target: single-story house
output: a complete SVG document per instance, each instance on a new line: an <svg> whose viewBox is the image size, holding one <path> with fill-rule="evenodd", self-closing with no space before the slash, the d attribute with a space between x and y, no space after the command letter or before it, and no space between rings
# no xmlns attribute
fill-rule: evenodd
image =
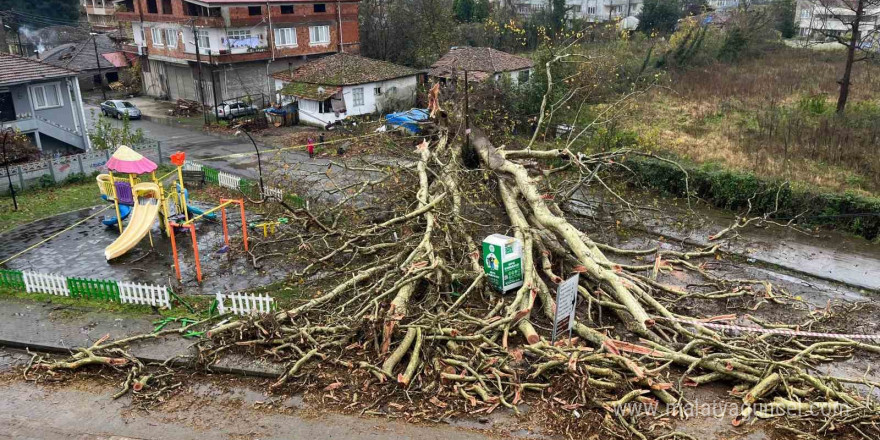
<svg viewBox="0 0 880 440"><path fill-rule="evenodd" d="M36 60L8 54L0 54L0 125L4 128L13 127L29 137L43 154L56 154L79 153L90 149L90 145L81 94L77 78L78 72L44 63Z"/></svg>
<svg viewBox="0 0 880 440"><path fill-rule="evenodd" d="M80 89L85 90L91 90L100 84L106 85L120 80L120 71L130 66L130 62L123 52L118 49L110 37L104 34L99 34L80 42L64 44L49 49L38 55L40 60L56 66L79 71ZM95 50L96 42L99 56L96 57Z"/></svg>
<svg viewBox="0 0 880 440"><path fill-rule="evenodd" d="M283 105L295 105L300 121L311 124L326 125L351 116L370 114L410 108L415 105L420 72L411 68L347 53L337 53L306 63L298 68L273 74L277 102Z"/></svg>
<svg viewBox="0 0 880 440"><path fill-rule="evenodd" d="M505 75L513 85L528 82L534 70L534 62L527 58L510 54L488 47L454 47L430 67L429 76L440 81L457 78L464 78L464 72L467 71L468 81L478 82L491 78L499 82Z"/></svg>

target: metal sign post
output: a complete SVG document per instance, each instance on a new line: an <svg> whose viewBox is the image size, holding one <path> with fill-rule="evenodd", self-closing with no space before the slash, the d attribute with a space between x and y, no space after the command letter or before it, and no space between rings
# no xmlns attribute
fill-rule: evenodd
<svg viewBox="0 0 880 440"><path fill-rule="evenodd" d="M555 342L558 334L566 330L568 331L570 341L574 322L578 290L579 274L577 274L559 284L557 289L556 308L551 344Z"/></svg>

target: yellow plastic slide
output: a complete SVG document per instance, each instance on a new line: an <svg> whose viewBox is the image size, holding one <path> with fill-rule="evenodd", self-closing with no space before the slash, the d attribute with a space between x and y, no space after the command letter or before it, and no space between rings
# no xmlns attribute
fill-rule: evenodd
<svg viewBox="0 0 880 440"><path fill-rule="evenodd" d="M160 189L155 183L146 182L134 185L133 193L136 197L136 202L128 224L121 235L105 249L105 256L107 260L119 257L138 244L149 232L158 214L160 206L159 199Z"/></svg>

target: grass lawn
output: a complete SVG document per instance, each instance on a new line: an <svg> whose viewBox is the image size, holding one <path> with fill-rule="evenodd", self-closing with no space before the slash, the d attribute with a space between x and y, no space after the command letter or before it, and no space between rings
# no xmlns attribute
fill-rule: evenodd
<svg viewBox="0 0 880 440"><path fill-rule="evenodd" d="M667 86L656 89L634 104L632 117L621 123L626 129L638 134L641 147L654 152L665 152L701 164L711 164L772 179L788 180L797 185L834 192L852 191L866 195L880 194L880 164L875 145L880 132L878 95L880 91L880 66L861 63L855 66L849 103L845 115L837 115L834 110L838 89L837 81L843 70L843 54L834 52L781 48L759 57L735 63L719 63L671 72Z"/></svg>
<svg viewBox="0 0 880 440"><path fill-rule="evenodd" d="M29 190L22 193L17 193L18 210L14 212L12 199L9 195L5 195L0 198L0 233L35 220L74 210L85 208L103 203L99 196L98 189L94 182L90 181L85 183L80 183L46 189L39 189Z"/></svg>

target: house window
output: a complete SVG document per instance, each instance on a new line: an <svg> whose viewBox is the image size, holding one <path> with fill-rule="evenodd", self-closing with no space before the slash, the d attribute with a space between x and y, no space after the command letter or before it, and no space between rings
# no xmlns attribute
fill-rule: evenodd
<svg viewBox="0 0 880 440"><path fill-rule="evenodd" d="M250 39L251 37L251 30L228 30L227 33L227 37L230 44L232 44L234 41Z"/></svg>
<svg viewBox="0 0 880 440"><path fill-rule="evenodd" d="M165 40L166 46L171 47L177 47L178 43L178 34L176 29L165 29Z"/></svg>
<svg viewBox="0 0 880 440"><path fill-rule="evenodd" d="M364 90L361 86L361 88L354 88L352 91L353 101L353 105L356 106L363 106L364 104Z"/></svg>
<svg viewBox="0 0 880 440"><path fill-rule="evenodd" d="M158 12L157 0L147 0L147 11L148 13L157 14Z"/></svg>
<svg viewBox="0 0 880 440"><path fill-rule="evenodd" d="M330 43L330 29L328 25L323 26L314 26L310 27L310 44L313 45L322 44L326 44Z"/></svg>
<svg viewBox="0 0 880 440"><path fill-rule="evenodd" d="M334 111L332 107L332 103L331 98L329 98L321 102L319 102L319 113L334 113Z"/></svg>
<svg viewBox="0 0 880 440"><path fill-rule="evenodd" d="M595 15L596 13L596 7L594 6L591 6L587 7L587 14L590 15Z"/></svg>
<svg viewBox="0 0 880 440"><path fill-rule="evenodd" d="M158 28L154 27L152 28L151 29L151 34L153 46L163 46L162 30Z"/></svg>
<svg viewBox="0 0 880 440"><path fill-rule="evenodd" d="M380 87L375 87L374 90L374 96L378 96L382 95L382 88Z"/></svg>
<svg viewBox="0 0 880 440"><path fill-rule="evenodd" d="M172 15L173 13L172 5L171 0L162 0L162 13L168 15Z"/></svg>
<svg viewBox="0 0 880 440"><path fill-rule="evenodd" d="M573 5L575 6L570 6L570 9L572 13L579 14L581 11L581 6L579 5Z"/></svg>
<svg viewBox="0 0 880 440"><path fill-rule="evenodd" d="M313 12L318 13L322 13L326 12L326 4L320 3L318 3L313 5Z"/></svg>
<svg viewBox="0 0 880 440"><path fill-rule="evenodd" d="M249 6L248 8L248 12L249 16L257 16L262 15L262 7L260 6Z"/></svg>
<svg viewBox="0 0 880 440"><path fill-rule="evenodd" d="M62 106L60 84L57 83L32 86L31 91L32 91L34 110L40 110Z"/></svg>
<svg viewBox="0 0 880 440"><path fill-rule="evenodd" d="M210 49L210 41L209 34L207 30L198 30L197 32L199 48L202 50Z"/></svg>
<svg viewBox="0 0 880 440"><path fill-rule="evenodd" d="M294 5L282 5L281 4L280 9L281 14L293 14L294 12Z"/></svg>
<svg viewBox="0 0 880 440"><path fill-rule="evenodd" d="M518 71L518 83L522 84L528 82L530 77L530 71L528 70Z"/></svg>
<svg viewBox="0 0 880 440"><path fill-rule="evenodd" d="M293 47L297 46L296 32L296 28L278 28L274 30L275 44L276 47Z"/></svg>

